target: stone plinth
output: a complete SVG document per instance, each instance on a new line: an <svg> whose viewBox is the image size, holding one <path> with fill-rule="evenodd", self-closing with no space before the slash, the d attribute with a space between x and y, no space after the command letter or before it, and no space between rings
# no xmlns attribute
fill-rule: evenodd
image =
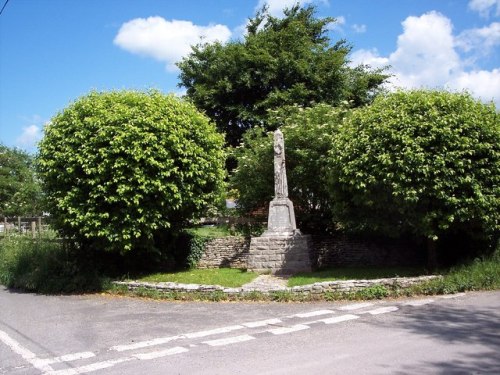
<svg viewBox="0 0 500 375"><path fill-rule="evenodd" d="M259 237L255 237L251 239L248 261L248 269L257 272L269 272L273 274L291 274L299 272L311 272L311 265L309 251L311 239L309 235L277 235L273 236L269 234Z"/></svg>
<svg viewBox="0 0 500 375"><path fill-rule="evenodd" d="M263 236L293 236L301 233L297 229L296 224L293 203L287 198L276 198L271 201L269 206L268 227L267 231L263 233Z"/></svg>

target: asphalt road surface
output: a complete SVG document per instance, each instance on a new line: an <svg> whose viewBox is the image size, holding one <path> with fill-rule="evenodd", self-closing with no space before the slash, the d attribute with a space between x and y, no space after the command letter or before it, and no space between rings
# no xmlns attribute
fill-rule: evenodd
<svg viewBox="0 0 500 375"><path fill-rule="evenodd" d="M84 296L48 296L14 293L0 287L0 374L53 374L61 375L84 374L327 374L500 374L500 292L470 293L444 297L363 302L289 304L267 303L175 303L94 295Z"/></svg>

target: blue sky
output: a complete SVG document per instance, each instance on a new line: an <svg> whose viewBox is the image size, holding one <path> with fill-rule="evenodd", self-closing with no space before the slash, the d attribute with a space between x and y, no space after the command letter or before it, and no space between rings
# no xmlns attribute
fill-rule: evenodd
<svg viewBox="0 0 500 375"><path fill-rule="evenodd" d="M54 115L76 99L92 90L157 88L162 91L182 94L182 88L177 87L178 77L175 62L189 52L189 46L203 37L205 41L239 39L246 22L263 3L268 3L270 12L279 17L282 8L294 4L296 0L81 0L9 0L0 17L0 143L35 153L37 140L43 135L43 127ZM333 41L343 38L352 44L351 64L367 63L373 66L391 65L391 87L414 87L445 88L456 91L466 89L485 102L493 100L500 109L500 0L300 0L302 4L316 4L319 17L333 16L339 21L331 27L330 36ZM7 0L0 0L1 8Z"/></svg>

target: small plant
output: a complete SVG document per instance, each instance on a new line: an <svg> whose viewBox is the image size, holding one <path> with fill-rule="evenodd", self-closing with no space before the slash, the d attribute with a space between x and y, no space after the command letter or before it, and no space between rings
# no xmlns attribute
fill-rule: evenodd
<svg viewBox="0 0 500 375"><path fill-rule="evenodd" d="M354 293L360 299L381 299L386 297L389 296L390 292L389 291L385 286L381 285L375 285L363 289L358 291Z"/></svg>

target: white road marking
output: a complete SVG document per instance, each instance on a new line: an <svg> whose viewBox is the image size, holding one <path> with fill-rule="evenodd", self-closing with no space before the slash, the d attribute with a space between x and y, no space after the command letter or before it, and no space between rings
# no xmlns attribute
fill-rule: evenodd
<svg viewBox="0 0 500 375"><path fill-rule="evenodd" d="M91 352L80 352L82 353L77 353L69 354L57 357L44 359L40 359L40 362L42 362L46 364L51 364L56 363L69 362L81 359L85 359L95 357L95 354Z"/></svg>
<svg viewBox="0 0 500 375"><path fill-rule="evenodd" d="M235 326L230 326L213 329L212 330L202 331L191 333L190 333L183 335L183 337L190 338L199 338L217 334L224 333L233 332L231 331L239 330L245 328L241 325L233 325Z"/></svg>
<svg viewBox="0 0 500 375"><path fill-rule="evenodd" d="M394 306L389 306L385 307L381 307L377 309L372 310L365 312L373 315L377 315L386 313L393 312L398 310L398 307Z"/></svg>
<svg viewBox="0 0 500 375"><path fill-rule="evenodd" d="M150 340L149 340L126 345L119 345L111 347L110 350L119 351L119 352L123 351L132 350L148 347L153 346L164 344L178 339L183 338L183 336L173 336L169 337L158 338Z"/></svg>
<svg viewBox="0 0 500 375"><path fill-rule="evenodd" d="M10 349L22 357L26 361L39 370L44 372L51 371L54 369L52 367L45 363L32 352L13 339L5 332L0 330L0 340L6 344Z"/></svg>
<svg viewBox="0 0 500 375"><path fill-rule="evenodd" d="M330 318L322 319L318 321L323 322L326 324L331 324L338 323L351 320L358 319L359 317L358 315L348 314L344 314L346 315L337 316Z"/></svg>
<svg viewBox="0 0 500 375"><path fill-rule="evenodd" d="M164 350L157 351L146 353L135 354L132 356L140 360L149 360L159 358L166 356L183 353L188 352L189 350L183 347L175 347Z"/></svg>
<svg viewBox="0 0 500 375"><path fill-rule="evenodd" d="M302 330L309 329L310 327L306 325L300 324L289 327L282 327L268 330L268 332L273 333L271 334L277 335L286 334Z"/></svg>
<svg viewBox="0 0 500 375"><path fill-rule="evenodd" d="M318 311L313 311L305 313L301 313L290 316L292 317L305 318L319 316L321 315L334 314L335 312L331 310L316 310Z"/></svg>
<svg viewBox="0 0 500 375"><path fill-rule="evenodd" d="M0 331L0 341L4 342L8 347L35 368L42 371L43 375L66 375L83 374L115 366L117 364L134 360L148 360L186 352L190 350L181 346L151 352L134 354L132 356L98 362L78 367L60 370L54 370L49 364L70 362L75 360L91 358L97 355L92 352L84 352L68 354L51 358L42 359L13 339L6 332ZM255 328L282 323L281 319L273 318L264 320L243 323L239 325L227 326L204 331L195 332L168 337L163 337L130 344L113 346L109 349L119 352L144 348L160 345L179 339L194 339L231 332L247 328ZM358 319L359 315L345 314L315 321L291 326L268 329L267 332L278 335L291 333L311 328L306 324L318 323L333 324ZM222 346L257 339L249 334L207 341L202 343L212 346ZM318 310L292 315L287 318L306 318L336 313L331 310ZM393 306L386 306L359 313L377 315L397 311L399 307ZM339 307L338 310L351 311L373 306L373 303L357 303ZM433 299L422 299L424 300L407 301L405 305L418 306L433 302ZM446 296L440 298L454 298L464 295L464 293ZM197 345L192 344L188 347L196 347Z"/></svg>
<svg viewBox="0 0 500 375"><path fill-rule="evenodd" d="M432 303L433 301L434 303L434 299L423 299L419 300L416 300L405 302L404 305L411 306L420 306Z"/></svg>
<svg viewBox="0 0 500 375"><path fill-rule="evenodd" d="M252 322L243 323L242 325L249 328L254 328L261 327L269 325L278 324L282 323L283 322L279 319L275 318L276 319L270 319Z"/></svg>
<svg viewBox="0 0 500 375"><path fill-rule="evenodd" d="M238 336L221 339L206 341L202 343L212 346L221 346L231 344L248 341L256 339L255 338L255 337L248 335L240 335L242 336Z"/></svg>
<svg viewBox="0 0 500 375"><path fill-rule="evenodd" d="M343 306L338 308L340 310L346 311L350 311L359 309L367 307L373 306L373 303L355 303L357 304L352 304Z"/></svg>
<svg viewBox="0 0 500 375"><path fill-rule="evenodd" d="M112 367L118 364L138 359L134 357L124 357L116 359L98 362L78 367L54 371L44 372L43 375L72 375L83 374L95 371Z"/></svg>

